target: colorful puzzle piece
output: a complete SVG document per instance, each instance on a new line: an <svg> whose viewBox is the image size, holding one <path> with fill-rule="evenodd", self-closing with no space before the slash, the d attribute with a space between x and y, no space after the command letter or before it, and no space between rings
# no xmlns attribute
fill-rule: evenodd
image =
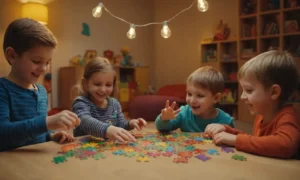
<svg viewBox="0 0 300 180"><path fill-rule="evenodd" d="M207 149L207 153L211 155L219 155L219 154L218 150L213 149L209 149L208 151Z"/></svg>
<svg viewBox="0 0 300 180"><path fill-rule="evenodd" d="M205 161L206 161L212 158L203 154L199 154L194 157L200 160Z"/></svg>
<svg viewBox="0 0 300 180"><path fill-rule="evenodd" d="M149 162L150 161L149 157L145 156L138 156L137 158L137 162Z"/></svg>
<svg viewBox="0 0 300 180"><path fill-rule="evenodd" d="M226 147L221 147L221 150L226 153L234 153L234 150L230 148Z"/></svg>
<svg viewBox="0 0 300 180"><path fill-rule="evenodd" d="M122 155L127 154L122 150L117 150L111 153L115 154L113 155Z"/></svg>
<svg viewBox="0 0 300 180"><path fill-rule="evenodd" d="M159 152L148 152L147 154L152 157L155 158L161 155L161 153Z"/></svg>
<svg viewBox="0 0 300 180"><path fill-rule="evenodd" d="M141 138L138 138L136 142L130 142L127 144L122 144L116 141L110 140L97 139L85 137L79 140L78 143L73 143L68 145L64 145L60 147L60 152L57 153L60 155L53 158L53 162L58 164L67 161L67 158L75 157L76 158L83 159L92 158L96 160L102 159L106 157L106 154L112 153L118 156L122 155L128 157L135 157L138 162L150 162L150 157L155 158L159 158L159 156L172 157L173 162L178 163L188 163L189 158L193 157L198 159L204 161L211 159L211 157L207 156L206 153L212 155L220 154L218 150L212 149L204 150L198 147L205 143L212 143L212 140L208 138L204 138L203 139L204 135L200 133L177 133L173 132L169 133L157 133L148 133L143 136L137 135ZM234 153L233 149L222 147L221 150L228 153L230 152ZM233 159L241 160L245 161L247 158L234 155Z"/></svg>
<svg viewBox="0 0 300 180"><path fill-rule="evenodd" d="M57 156L53 158L53 162L56 164L62 163L68 160L67 159L65 156Z"/></svg>
<svg viewBox="0 0 300 180"><path fill-rule="evenodd" d="M126 154L125 155L125 156L130 158L136 156L136 152L130 152Z"/></svg>
<svg viewBox="0 0 300 180"><path fill-rule="evenodd" d="M178 163L188 163L188 158L186 157L177 156L179 157L175 157L173 160L173 162Z"/></svg>
<svg viewBox="0 0 300 180"><path fill-rule="evenodd" d="M138 139L139 138L143 138L143 134L132 134L134 137Z"/></svg>
<svg viewBox="0 0 300 180"><path fill-rule="evenodd" d="M77 146L79 145L76 143L72 143L74 144L69 144L61 146L61 151L63 152L67 152L72 150Z"/></svg>
<svg viewBox="0 0 300 180"><path fill-rule="evenodd" d="M174 154L171 152L164 152L163 151L162 156L169 157L170 157Z"/></svg>
<svg viewBox="0 0 300 180"><path fill-rule="evenodd" d="M234 154L236 155L232 155L232 159L238 160L241 161L247 161L247 158L242 155Z"/></svg>
<svg viewBox="0 0 300 180"><path fill-rule="evenodd" d="M93 155L93 158L96 160L103 159L107 157L102 153L97 153Z"/></svg>

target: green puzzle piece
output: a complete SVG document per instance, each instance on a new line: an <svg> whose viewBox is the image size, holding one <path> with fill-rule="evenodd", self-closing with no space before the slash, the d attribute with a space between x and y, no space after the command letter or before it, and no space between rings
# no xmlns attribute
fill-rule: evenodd
<svg viewBox="0 0 300 180"><path fill-rule="evenodd" d="M67 157L63 156L57 156L53 158L53 162L56 164L65 162L66 160L67 162Z"/></svg>
<svg viewBox="0 0 300 180"><path fill-rule="evenodd" d="M242 155L234 154L236 155L232 155L232 159L238 160L241 161L247 161L247 158Z"/></svg>
<svg viewBox="0 0 300 180"><path fill-rule="evenodd" d="M97 153L93 155L93 157L95 160L99 160L100 158L103 159L107 157L102 153Z"/></svg>
<svg viewBox="0 0 300 180"><path fill-rule="evenodd" d="M135 156L136 156L136 152L130 152L126 154L125 155L125 156L131 158Z"/></svg>
<svg viewBox="0 0 300 180"><path fill-rule="evenodd" d="M74 155L74 151L72 150L67 152L66 152L64 156L67 157L73 157Z"/></svg>

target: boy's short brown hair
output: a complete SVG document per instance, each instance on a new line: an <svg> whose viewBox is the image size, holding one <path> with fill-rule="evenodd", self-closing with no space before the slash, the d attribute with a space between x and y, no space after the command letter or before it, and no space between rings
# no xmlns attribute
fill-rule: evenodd
<svg viewBox="0 0 300 180"><path fill-rule="evenodd" d="M195 87L207 89L212 92L213 96L214 95L218 93L223 93L224 89L224 80L223 76L219 71L214 68L210 66L205 66L200 68L195 71L188 77L187 82L188 83L192 83Z"/></svg>
<svg viewBox="0 0 300 180"><path fill-rule="evenodd" d="M13 48L20 57L22 54L30 49L34 48L36 46L42 46L51 47L55 48L57 45L57 41L55 37L51 31L45 26L37 21L27 18L20 18L10 23L6 30L4 37L3 48L5 54L6 49L9 47Z"/></svg>
<svg viewBox="0 0 300 180"><path fill-rule="evenodd" d="M292 55L287 52L283 52L272 50L274 51L269 51L261 54L253 58L247 62L239 69L238 74L239 79L249 75L253 75L265 88L269 88L274 84L278 84L281 88L281 94L279 100L283 103L287 101L292 94L296 89L299 76L297 68L296 63Z"/></svg>

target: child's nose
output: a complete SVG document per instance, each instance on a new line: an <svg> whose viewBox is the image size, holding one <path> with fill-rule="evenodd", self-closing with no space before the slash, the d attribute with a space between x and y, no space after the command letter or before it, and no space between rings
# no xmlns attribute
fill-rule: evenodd
<svg viewBox="0 0 300 180"><path fill-rule="evenodd" d="M246 98L246 96L244 92L242 92L241 96L241 100L245 100Z"/></svg>

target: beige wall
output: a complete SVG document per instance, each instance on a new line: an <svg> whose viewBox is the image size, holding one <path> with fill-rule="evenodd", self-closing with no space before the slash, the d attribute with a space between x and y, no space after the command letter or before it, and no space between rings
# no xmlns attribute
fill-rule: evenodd
<svg viewBox="0 0 300 180"><path fill-rule="evenodd" d="M10 66L7 62L4 57L3 48L3 39L5 31L5 30L10 22L19 17L20 17L21 13L21 4L18 2L14 0L0 0L0 45L1 48L0 53L0 77L6 76L10 71Z"/></svg>
<svg viewBox="0 0 300 180"><path fill-rule="evenodd" d="M205 38L212 37L218 23L221 19L225 22L228 22L232 30L232 34L237 34L237 25L238 19L237 4L238 0L208 0L210 9L207 12L203 13L199 11L195 5L190 10L183 13L168 24L173 34L169 39L163 39L160 34L161 26L155 26L154 41L155 39L154 48L154 64L155 62L154 71L154 77L155 83L158 88L166 84L179 83L184 82L189 74L200 66L200 42ZM177 13L191 4L192 0L155 0L154 9L154 17L155 21L163 21L170 18Z"/></svg>
<svg viewBox="0 0 300 180"><path fill-rule="evenodd" d="M113 18L105 12L103 12L102 16L98 19L93 18L91 13L93 8L101 1L98 0L56 0L48 4L49 10L49 27L57 37L59 42L59 46L56 52L52 63L53 83L53 94L54 106L57 106L57 82L58 68L69 64L69 58L78 54L84 54L85 49L96 49L101 56L104 50L110 49L119 54L121 47L126 46L130 47L133 58L143 64L150 65L153 58L153 28L140 28L136 29L137 37L133 40L129 40L126 35L126 34L130 26ZM142 1L138 0L102 0L101 2L113 13L131 22L135 22L136 24L140 24L152 21L153 17L153 10L151 0ZM83 22L89 23L91 36L88 37L81 35L81 27Z"/></svg>
<svg viewBox="0 0 300 180"><path fill-rule="evenodd" d="M237 4L237 0L208 0L210 7L208 11L204 13L198 11L196 6L182 14L168 24L173 34L169 39L163 39L160 34L161 26L150 26L136 29L137 35L136 39L130 40L125 36L130 26L113 18L104 11L100 19L93 18L91 14L92 9L100 0L55 0L48 3L49 13L49 21L48 26L54 33L59 41L59 45L56 51L52 62L53 82L53 96L54 106L57 106L58 101L57 97L58 71L59 67L68 66L70 58L78 54L83 55L86 49L96 49L98 54L102 54L103 50L110 49L118 53L121 47L128 46L132 49L132 54L134 59L151 67L152 84L157 88L167 84L178 83L183 83L190 73L200 66L200 43L202 39L213 36L216 26L220 19L229 23L234 35L237 31L237 23L238 19ZM189 6L192 0L105 0L101 0L108 9L115 14L131 22L138 24L147 23L153 21L163 21L170 18L183 9ZM4 30L11 21L20 16L21 4L15 0L0 0L0 41L2 45ZM1 49L0 54L0 76L6 75L9 71L9 65L5 60ZM87 22L90 27L91 37L81 36L81 23Z"/></svg>
<svg viewBox="0 0 300 180"><path fill-rule="evenodd" d="M58 101L57 97L58 71L59 67L68 66L70 58L78 54L84 55L84 51L87 49L96 49L101 56L104 50L110 49L119 54L122 47L127 46L131 49L131 53L134 61L139 61L139 63L152 66L153 56L153 27L136 28L137 37L133 40L129 40L126 35L126 34L130 26L113 18L104 11L100 19L93 18L91 13L93 8L101 1L99 0L54 0L47 5L49 9L49 21L48 26L56 36L59 42L59 45L54 55L52 63L53 91L53 104L56 108ZM153 17L153 4L151 0L101 0L106 7L113 13L129 21L138 24L146 23L152 21ZM0 0L0 10L1 14L0 21L0 42L3 43L3 34L9 22L20 16L21 4L15 0ZM5 60L4 62L3 53L1 50L0 73L1 76L6 75L9 71L9 66ZM81 35L82 22L89 24L91 36L88 37Z"/></svg>

